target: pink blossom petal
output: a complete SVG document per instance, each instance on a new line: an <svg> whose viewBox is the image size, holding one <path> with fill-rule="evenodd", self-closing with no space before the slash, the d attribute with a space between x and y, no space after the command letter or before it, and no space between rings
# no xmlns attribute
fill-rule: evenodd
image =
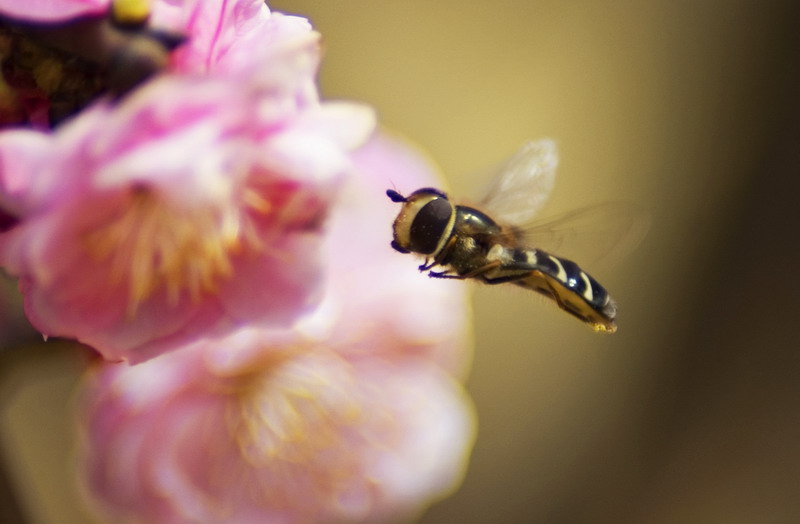
<svg viewBox="0 0 800 524"><path fill-rule="evenodd" d="M350 102L339 101L337 102L326 102L317 107L305 112L292 123L292 131L299 133L307 133L312 130L324 131L324 135L334 140L337 145L348 150L357 148L364 144L376 127L376 117L374 109L367 105Z"/></svg>
<svg viewBox="0 0 800 524"><path fill-rule="evenodd" d="M23 176L28 171L37 170L44 157L44 153L49 146L49 141L40 133L26 130L6 132L0 142L0 207L12 213L20 215L24 213L27 203L30 180Z"/></svg>
<svg viewBox="0 0 800 524"><path fill-rule="evenodd" d="M179 14L164 8L159 1L155 6L151 25L190 35L188 41L175 52L172 62L174 70L186 73L205 73L213 71L230 74L252 69L253 65L264 63L272 53L281 52L287 46L316 46L318 35L312 31L311 24L304 18L271 13L262 0L243 0L223 2L213 2L193 0L184 4Z"/></svg>
<svg viewBox="0 0 800 524"><path fill-rule="evenodd" d="M71 19L82 16L101 14L108 10L111 0L0 0L0 15L20 20L46 22L57 22Z"/></svg>

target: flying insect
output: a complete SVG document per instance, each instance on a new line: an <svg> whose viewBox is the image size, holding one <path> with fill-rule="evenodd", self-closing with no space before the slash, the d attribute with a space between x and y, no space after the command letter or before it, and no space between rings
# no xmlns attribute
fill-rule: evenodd
<svg viewBox="0 0 800 524"><path fill-rule="evenodd" d="M555 301L560 308L581 320L598 332L611 333L616 331L617 304L602 285L573 261L540 249L539 241L556 241L562 244L579 235L582 226L588 226L590 238L608 253L622 247L622 242L608 242L608 235L591 233L591 228L610 221L616 224L612 237L629 245L639 240L644 232L641 220L622 205L598 205L540 222L532 222L552 189L558 160L555 145L550 139L527 143L505 164L482 202L483 211L475 207L453 204L445 193L435 188L421 188L405 196L393 189L387 190L387 197L403 205L393 224L392 248L402 253L414 253L426 258L418 269L433 278L454 279L475 279L491 285L509 283L538 292Z"/></svg>

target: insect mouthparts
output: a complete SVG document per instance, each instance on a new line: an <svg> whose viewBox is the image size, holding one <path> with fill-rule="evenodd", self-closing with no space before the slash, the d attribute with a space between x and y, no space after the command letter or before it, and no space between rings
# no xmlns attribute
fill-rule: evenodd
<svg viewBox="0 0 800 524"><path fill-rule="evenodd" d="M402 247L400 245L397 241L393 240L392 240L390 244L393 249L401 253L402 253L406 254L411 252L409 250Z"/></svg>

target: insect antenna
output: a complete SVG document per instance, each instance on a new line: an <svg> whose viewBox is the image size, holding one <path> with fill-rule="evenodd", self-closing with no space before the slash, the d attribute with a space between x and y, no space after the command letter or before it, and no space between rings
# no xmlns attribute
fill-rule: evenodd
<svg viewBox="0 0 800 524"><path fill-rule="evenodd" d="M392 201L397 203L406 202L407 199L403 196L397 191L393 189L388 189L386 192L387 195Z"/></svg>

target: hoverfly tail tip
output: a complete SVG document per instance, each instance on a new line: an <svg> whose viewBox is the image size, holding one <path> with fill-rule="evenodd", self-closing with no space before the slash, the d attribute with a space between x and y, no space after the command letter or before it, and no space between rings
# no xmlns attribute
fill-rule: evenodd
<svg viewBox="0 0 800 524"><path fill-rule="evenodd" d="M394 202L398 203L405 202L406 198L401 195L400 193L393 189L388 189L386 192L387 196Z"/></svg>
<svg viewBox="0 0 800 524"><path fill-rule="evenodd" d="M596 323L591 326L594 331L598 333L612 334L617 331L617 325L614 323L609 323L605 324L601 323Z"/></svg>

